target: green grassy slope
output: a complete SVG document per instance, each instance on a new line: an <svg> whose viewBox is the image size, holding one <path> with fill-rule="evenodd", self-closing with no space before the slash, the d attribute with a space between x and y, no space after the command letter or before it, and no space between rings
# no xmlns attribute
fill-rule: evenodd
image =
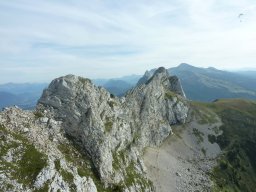
<svg viewBox="0 0 256 192"><path fill-rule="evenodd" d="M212 174L212 178L215 183L213 191L236 191L251 192L255 191L256 187L256 102L236 99L231 99L229 100L219 100L213 103L206 104L200 103L196 103L196 105L200 105L208 108L213 110L221 117L223 124L221 127L223 134L215 138L211 138L212 141L218 143L223 151L223 153L218 160L218 165L213 169Z"/></svg>
<svg viewBox="0 0 256 192"><path fill-rule="evenodd" d="M216 99L221 98L233 98L256 99L256 87L255 81L252 77L235 73L220 70L213 68L201 68L192 66L188 64L182 64L177 67L172 68L168 69L171 75L175 75L179 77L182 85L187 97L192 100L197 101L201 101L210 102Z"/></svg>

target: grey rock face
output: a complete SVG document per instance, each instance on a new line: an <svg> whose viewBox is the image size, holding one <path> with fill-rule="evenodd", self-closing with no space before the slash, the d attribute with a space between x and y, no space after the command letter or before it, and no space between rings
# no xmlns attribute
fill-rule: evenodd
<svg viewBox="0 0 256 192"><path fill-rule="evenodd" d="M73 154L75 149L69 142L62 132L61 122L46 118L47 117L37 117L33 111L24 111L15 107L7 108L4 111L0 112L0 147L1 151L0 158L0 191L15 192L25 191L29 192L39 190L55 192L59 191L64 192L74 191L85 192L97 192L97 188L92 179L88 176L79 175L76 163L79 161L84 163L85 161L80 156L76 156L76 162L65 159L65 153L58 148L65 144L65 149L69 151L71 157ZM33 180L30 175L28 171L19 171L24 168L24 164L20 164L20 161L26 157L26 165L30 165L26 168L33 171ZM31 183L23 179L27 177ZM26 151L31 153L29 155L25 155ZM69 175L70 180L67 180L67 175ZM42 164L42 159L44 160Z"/></svg>
<svg viewBox="0 0 256 192"><path fill-rule="evenodd" d="M139 82L137 87L129 91L125 97L120 98L114 97L103 88L93 85L90 80L71 75L64 76L54 80L44 92L38 103L38 111L46 111L46 115L49 119L53 118L62 121L62 125L66 133L88 153L102 180L106 185L124 181L128 171L126 169L132 161L137 170L140 175L145 171L141 157L141 153L144 148L148 146L157 146L168 136L172 133L171 125L185 122L188 112L188 108L184 93L177 77L170 77L166 69L160 67L150 78L146 77ZM117 155L125 150L125 156L119 164L119 169L115 169ZM137 184L125 189L131 191L137 188L141 190L140 184ZM148 192L152 190L144 186Z"/></svg>
<svg viewBox="0 0 256 192"><path fill-rule="evenodd" d="M186 96L183 90L182 86L178 77L176 76L172 76L168 78L170 79L168 80L172 83L169 85L171 85L170 89L180 95L184 97L186 97Z"/></svg>
<svg viewBox="0 0 256 192"><path fill-rule="evenodd" d="M137 81L137 86L142 85L140 84L145 84L152 76L154 74L149 71L146 71L143 77L139 79L138 83Z"/></svg>
<svg viewBox="0 0 256 192"><path fill-rule="evenodd" d="M169 90L170 90L184 97L185 99L186 97L186 96L183 90L182 86L178 77L176 76L171 76L167 75L169 76L170 85ZM137 86L139 86L139 85L147 83L147 81L149 81L155 73L167 71L162 67L158 68L160 69L154 69L150 71L146 71L143 77L138 81Z"/></svg>

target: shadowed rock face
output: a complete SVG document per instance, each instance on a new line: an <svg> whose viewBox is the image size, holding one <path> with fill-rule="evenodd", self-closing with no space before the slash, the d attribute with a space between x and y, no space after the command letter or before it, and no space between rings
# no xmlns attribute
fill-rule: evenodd
<svg viewBox="0 0 256 192"><path fill-rule="evenodd" d="M141 156L141 151L147 146L152 146L159 145L166 137L172 133L171 125L185 122L188 111L188 107L186 102L184 93L177 77L170 77L166 69L161 67L150 77L143 77L138 86L128 92L125 97L120 98L114 97L103 88L93 85L90 80L75 76L69 75L55 79L43 93L38 103L38 110L47 111L48 115L62 121L65 132L73 138L90 156L101 178L106 184L111 183L118 183L125 180L126 174L125 168L129 165L129 162L135 162L138 172L142 174L145 170ZM120 170L115 170L113 167L115 156L119 151L125 151L127 155L125 162L120 166Z"/></svg>

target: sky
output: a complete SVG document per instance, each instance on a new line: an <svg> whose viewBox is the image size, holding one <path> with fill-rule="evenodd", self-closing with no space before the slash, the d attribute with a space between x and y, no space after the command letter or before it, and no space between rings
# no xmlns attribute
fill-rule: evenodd
<svg viewBox="0 0 256 192"><path fill-rule="evenodd" d="M143 74L145 70L163 66L167 68L173 67L183 63L187 63L200 67L212 67L224 69L256 68L256 5L255 0L132 0L40 0L33 1L29 0L0 0L0 83L13 82L47 82L57 77L68 74L73 74L91 78L103 78L118 77L133 74Z"/></svg>

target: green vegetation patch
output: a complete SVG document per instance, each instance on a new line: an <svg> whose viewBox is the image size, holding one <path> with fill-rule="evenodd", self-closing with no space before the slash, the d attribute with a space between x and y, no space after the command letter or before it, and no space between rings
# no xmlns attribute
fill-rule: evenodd
<svg viewBox="0 0 256 192"><path fill-rule="evenodd" d="M206 150L203 146L203 148L201 148L201 152L205 155L203 156L206 156Z"/></svg>
<svg viewBox="0 0 256 192"><path fill-rule="evenodd" d="M90 83L91 85L92 81L90 79L81 77L77 77L79 78L79 82L80 80L83 84Z"/></svg>
<svg viewBox="0 0 256 192"><path fill-rule="evenodd" d="M211 136L208 138L210 142L217 142L221 148L223 152L218 161L218 165L212 170L211 177L215 184L213 191L233 191L254 192L256 188L256 105L255 101L242 100L238 99L229 99L227 100L219 100L213 103L203 105L209 109L217 113L221 118L223 125L219 128L223 133L215 138Z"/></svg>
<svg viewBox="0 0 256 192"><path fill-rule="evenodd" d="M125 155L125 151L123 149L122 151L116 152L112 154L113 159L112 164L113 168L116 170L117 170L121 169L121 165L124 164L125 164L125 159L126 159Z"/></svg>
<svg viewBox="0 0 256 192"><path fill-rule="evenodd" d="M4 172L9 174L10 179L16 180L25 186L32 187L35 180L37 176L43 168L47 166L47 156L40 152L23 136L18 133L8 130L2 125L0 125L0 131L5 139L2 139L2 142L0 144L0 171ZM2 157L6 155L9 150L12 150L12 157L13 157L11 161L7 161ZM19 147L19 151L15 150Z"/></svg>
<svg viewBox="0 0 256 192"><path fill-rule="evenodd" d="M210 124L210 125L215 123L219 121L218 120L217 117L215 113L211 108L209 110L209 103L193 102L191 104L191 108L193 109L192 113L195 118L196 116L196 118L200 124Z"/></svg>
<svg viewBox="0 0 256 192"><path fill-rule="evenodd" d="M204 141L204 137L203 139L204 133L200 132L198 129L194 128L193 127L193 131L192 134L193 132L193 136L194 134L197 139L197 143L200 143Z"/></svg>
<svg viewBox="0 0 256 192"><path fill-rule="evenodd" d="M152 188L153 184L150 180L147 179L142 175L137 172L136 169L134 162L131 162L128 167L125 168L126 175L125 176L125 181L118 184L115 184L111 187L112 191L121 192L127 187L129 187L136 184L137 185L139 184L141 187L141 191L145 192L147 188L148 189ZM116 161L121 161L122 162L125 160L121 160L124 158L122 152L118 156L118 158L114 158L114 161L113 166L116 170L120 168L120 162L119 163Z"/></svg>
<svg viewBox="0 0 256 192"><path fill-rule="evenodd" d="M58 171L60 171L61 167L59 158L58 160L57 158L54 162L55 166L55 169Z"/></svg>
<svg viewBox="0 0 256 192"><path fill-rule="evenodd" d="M43 117L44 117L43 113L39 112L40 111L36 111L35 110L34 115L36 119Z"/></svg>
<svg viewBox="0 0 256 192"><path fill-rule="evenodd" d="M142 191L146 191L146 189L151 188L153 186L152 182L145 178L140 174L136 172L136 168L134 163L132 161L129 166L126 169L127 176L126 177L125 184L127 187L131 186L136 183L139 183L142 187Z"/></svg>
<svg viewBox="0 0 256 192"><path fill-rule="evenodd" d="M21 159L18 163L18 167L17 176L20 177L18 178L24 182L22 183L33 184L37 176L43 168L47 166L47 160L46 156L41 153L32 145L27 145L24 153Z"/></svg>
<svg viewBox="0 0 256 192"><path fill-rule="evenodd" d="M116 107L117 103L113 101L107 101L108 105L113 109L115 105Z"/></svg>
<svg viewBox="0 0 256 192"><path fill-rule="evenodd" d="M5 126L0 124L0 129L1 133L7 134L8 132L6 128L4 127Z"/></svg>
<svg viewBox="0 0 256 192"><path fill-rule="evenodd" d="M88 156L84 153L82 151L79 146L71 144L72 143L64 143L59 145L58 144L58 148L62 153L65 157L66 160L71 163L75 166L77 167L78 173L80 177L84 177L83 176L95 178L95 174L93 171L93 166ZM59 160L55 160L55 166L57 170L61 170L60 162Z"/></svg>
<svg viewBox="0 0 256 192"><path fill-rule="evenodd" d="M73 182L74 177L73 174L63 169L59 169L61 170L59 171L61 175L62 176L64 181L70 184L74 183Z"/></svg>
<svg viewBox="0 0 256 192"><path fill-rule="evenodd" d="M113 126L113 122L110 117L106 117L104 127L105 125L105 130L106 132L110 132L111 131Z"/></svg>
<svg viewBox="0 0 256 192"><path fill-rule="evenodd" d="M128 166L127 166L125 150L123 150L113 153L113 159L112 163L113 169L117 171L124 170L125 170L126 175L125 176L125 181L118 183L120 184L115 184L111 187L113 191L119 192L124 191L125 188L133 185L138 184L142 187L141 191L145 191L153 186L152 182L147 179L136 171L135 163L134 162L130 162Z"/></svg>
<svg viewBox="0 0 256 192"><path fill-rule="evenodd" d="M67 171L62 168L61 167L60 160L58 159L57 158L54 162L56 170L59 172L62 177L64 181L68 183L71 189L71 191L76 191L76 186L73 181L74 181L74 177L73 174Z"/></svg>
<svg viewBox="0 0 256 192"><path fill-rule="evenodd" d="M96 185L97 189L98 192L113 192L112 187L106 188L105 188L103 183L102 183L96 170L90 159L83 149L81 147L74 143L63 143L59 145L58 144L58 149L62 152L65 157L66 160L74 165L77 169L78 173L80 177L91 177ZM64 173L67 181L73 179L69 175ZM74 186L69 186L71 187L73 191L75 191ZM57 165L58 168L58 162L55 162L55 166ZM72 139L69 135L71 141L75 139ZM62 174L64 174L63 173L59 173Z"/></svg>
<svg viewBox="0 0 256 192"><path fill-rule="evenodd" d="M168 90L168 91L165 92L165 98L167 99L171 99L172 100L176 97L177 99L177 94L176 94L173 92Z"/></svg>
<svg viewBox="0 0 256 192"><path fill-rule="evenodd" d="M210 135L212 134L208 135L208 140L211 144L216 143L217 139L215 135Z"/></svg>

